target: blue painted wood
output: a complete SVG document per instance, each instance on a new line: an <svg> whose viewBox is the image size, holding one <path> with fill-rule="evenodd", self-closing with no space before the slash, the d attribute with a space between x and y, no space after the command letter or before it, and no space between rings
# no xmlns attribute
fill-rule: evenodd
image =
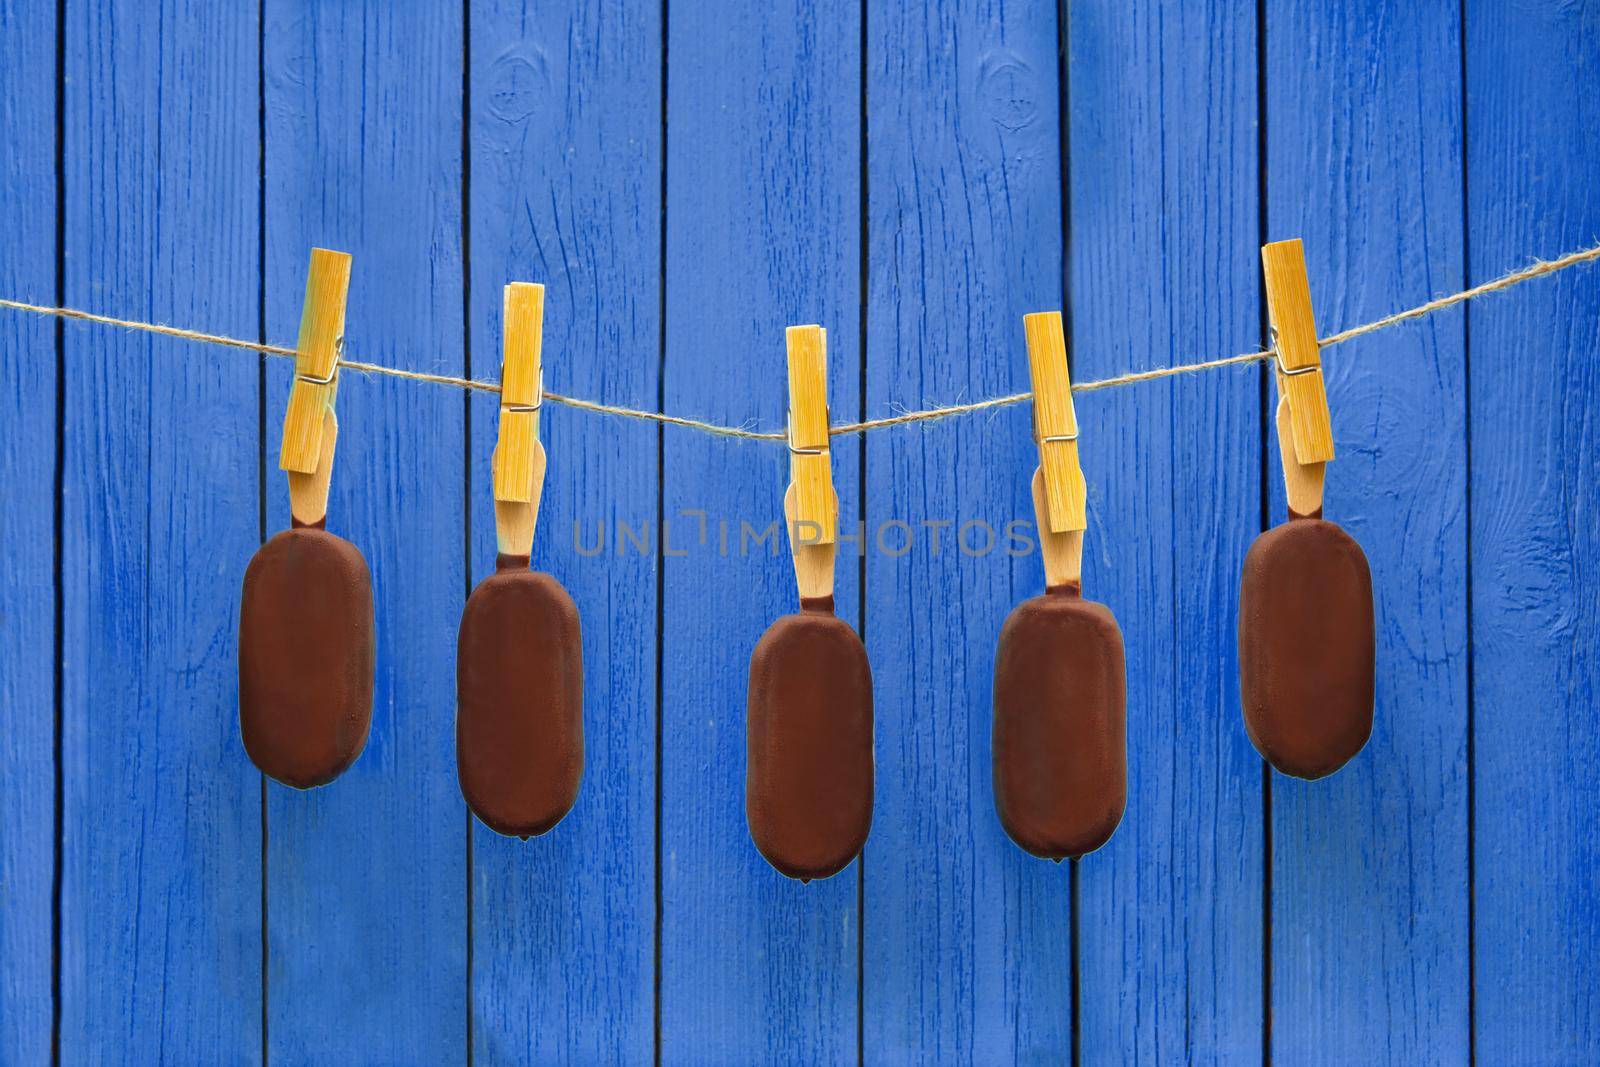
<svg viewBox="0 0 1600 1067"><path fill-rule="evenodd" d="M1600 671L1595 654L1600 620L1600 469L1596 448L1600 400L1596 339L1600 334L1600 271L1586 267L1470 309L1474 822L1476 1049L1479 1064L1570 1065L1600 1062L1600 909L1593 886L1600 863L1600 764ZM1491 3L1468 3L1466 64L1470 274L1475 283L1600 237L1600 198L1593 177L1600 164L1600 110L1590 92L1600 65L1600 31L1593 6L1531 0L1511 8Z"/></svg>
<svg viewBox="0 0 1600 1067"><path fill-rule="evenodd" d="M1454 312L1327 351L1326 372L1337 456L1327 469L1325 512L1363 545L1372 570L1377 628L1376 715L1372 740L1350 764L1330 778L1311 784L1275 775L1272 780L1272 1041L1275 1060L1296 1063L1463 1064L1468 1056L1466 478L1463 319ZM1463 278L1459 38L1456 8L1422 5L1398 20L1387 3L1335 8L1310 0L1286 0L1266 6L1268 237L1303 237L1317 323L1323 335L1460 287ZM1286 514L1275 443L1269 463L1274 523Z"/></svg>
<svg viewBox="0 0 1600 1067"><path fill-rule="evenodd" d="M1067 1063L1071 1049L1069 869L1029 857L1006 838L993 808L990 754L994 649L1002 621L1016 603L1043 590L1041 560L1006 556L1004 529L1013 518L1033 519L1028 484L1037 461L1025 407L989 419L972 418L873 436L868 441L868 646L879 691L877 814L865 864L864 1043L867 1062ZM868 85L870 224L867 378L870 411L1023 391L1029 382L1021 315L1062 306L1062 182L1058 103L1057 20L1055 4L869 4ZM961 550L958 537L970 522L986 522L996 533L997 549L974 557ZM966 545L981 552L982 528L969 527ZM915 547L899 557L907 532L893 522L910 524Z"/></svg>
<svg viewBox="0 0 1600 1067"><path fill-rule="evenodd" d="M67 327L64 343L65 372L61 568L63 606L60 1062L64 1064L251 1063L261 1053L260 780L238 740L235 632L239 577L257 542L257 359L239 352L202 352L184 342L99 328ZM166 3L157 19L143 3L117 2L68 8L64 44L64 300L117 315L254 336L258 321L257 19L246 5Z"/></svg>
<svg viewBox="0 0 1600 1067"><path fill-rule="evenodd" d="M0 1063L43 1063L50 1057L52 1014L52 907L55 842L55 562L54 529L57 350L53 323L0 311L0 483L0 545L6 546L7 568L0 586L0 707L5 709L0 741L0 957ZM0 232L0 294L40 304L55 302L56 134L55 4L39 0L0 7L0 203L22 206Z"/></svg>
<svg viewBox="0 0 1600 1067"><path fill-rule="evenodd" d="M267 826L268 1042L273 1063L452 1063L467 1059L466 815L454 767L455 647L467 576L464 500L465 399L455 390L345 375L338 400L340 433L327 525L362 549L372 574L377 630L376 680L370 740L354 766L330 786L304 793L270 783ZM348 251L354 256L346 329L347 351L409 369L461 373L464 316L461 253L462 21L402 5L316 5L272 1L265 8L267 332L277 340L296 336L308 253L313 244ZM275 465L292 364L275 359L266 378L268 531L288 525L286 481Z"/></svg>
<svg viewBox="0 0 1600 1067"><path fill-rule="evenodd" d="M1090 490L1084 593L1110 605L1123 628L1127 664L1129 795L1123 823L1108 845L1078 863L1081 1063L1251 1063L1262 1049L1262 823L1260 762L1241 727L1236 650L1238 584L1243 555L1260 525L1260 391L1256 371L1225 370L1200 377L1084 396L1078 404L1081 452ZM1233 3L1186 6L1104 3L1074 6L1070 28L1071 286L1073 368L1078 380L1246 350L1258 334L1255 19L1251 6Z"/></svg>
<svg viewBox="0 0 1600 1067"><path fill-rule="evenodd" d="M764 626L795 603L788 552L738 542L779 517L783 451L547 409L551 469L537 556L571 588L584 615L590 766L578 808L549 838L522 844L470 826L453 776L454 648L465 589L489 568L491 399L387 380L346 380L331 525L366 551L378 593L379 677L372 743L348 776L311 795L262 787L237 741L234 635L239 578L258 539L257 365L249 355L68 324L62 510L62 1063L250 1063L268 1051L288 1062L632 1062L651 1058L658 901L664 1063L842 1062L865 1061L1064 1062L1072 1037L1069 875L1011 847L992 816L988 743L993 642L1006 611L1041 585L1038 558L968 557L924 521L1030 518L1027 409L872 436L862 492L857 438L834 452L845 523L909 522L916 547L899 557L840 563L843 614L864 620L877 683L879 796L865 864L810 887L781 880L749 845L742 808L746 662ZM466 50L461 11L268 1L261 40L253 6L66 5L65 299L97 310L254 337L259 323L258 106L265 105L267 335L293 338L310 245L352 250L351 351L400 366L458 373L496 374L500 284L545 280L551 388L677 412L782 425L784 325L819 320L831 328L835 419L860 413L865 315L867 411L1026 389L1020 314L1063 303L1056 10L1049 4L657 5L541 7L477 0ZM1594 343L1600 284L1591 267L1473 307L1469 373L1460 311L1327 352L1339 457L1329 472L1329 514L1356 533L1372 560L1380 621L1378 725L1370 748L1329 782L1270 781L1271 872L1264 877L1261 773L1238 721L1232 632L1239 560L1259 520L1261 420L1256 374L1237 370L1081 398L1091 496L1087 592L1115 608L1128 641L1131 792L1125 825L1077 870L1080 1062L1252 1060L1263 1051L1263 918L1271 919L1271 1052L1276 1062L1466 1062L1471 995L1478 1063L1586 1064L1600 1059L1595 1007L1600 731L1594 727ZM1273 0L1266 8L1268 236L1305 236L1323 333L1595 238L1596 115L1588 97L1600 41L1582 4L1466 5L1466 203L1456 8ZM1247 5L1069 4L1070 305L1076 377L1244 349L1258 331L1254 13ZM0 588L0 1063L48 1058L51 1011L54 327L0 316L0 535L9 565ZM54 3L0 9L0 189L12 211L0 240L0 295L54 299ZM289 366L267 370L267 531L288 522L276 452ZM659 493L673 533L641 554L618 535L654 525ZM667 151L666 325L659 324L662 151ZM573 546L572 520L608 524L602 557ZM869 166L867 303L862 306L861 167ZM463 201L462 105L470 109L471 203ZM1264 459L1273 518L1283 509L1275 446ZM462 211L477 267L464 308ZM657 657L665 696L655 780ZM664 19L669 122L660 127Z"/></svg>
<svg viewBox="0 0 1600 1067"><path fill-rule="evenodd" d="M665 1064L853 1063L857 1038L858 866L810 885L788 880L769 868L749 839L744 812L745 718L749 655L769 623L798 608L794 575L781 526L788 462L782 447L734 442L668 430L664 442L663 495L672 541L663 576L661 792L661 1059ZM836 420L859 410L859 12L849 3L785 1L771 4L672 3L668 20L665 408L727 422L782 427L786 408L785 326L818 322L829 329L829 397ZM846 533L859 519L859 442L835 441L832 466ZM843 546L836 590L841 618L858 623L858 564ZM775 536L741 546L741 522L760 533L776 520ZM701 544L694 510L706 512L707 538Z"/></svg>
<svg viewBox="0 0 1600 1067"><path fill-rule="evenodd" d="M526 842L504 838L475 823L472 838L472 1038L475 1064L649 1062L654 1051L656 567L649 554L594 553L598 524L645 526L659 506L658 430L646 423L608 419L547 403L539 421L549 461L533 561L563 582L580 611L584 655L586 767L574 810L546 837ZM471 369L477 377L497 377L501 353L503 284L514 279L546 284L543 356L547 386L558 393L653 409L659 378L661 12L655 4L608 5L590 1L551 9L505 0L475 3L471 13ZM475 580L493 571L495 552L489 464L498 427L496 398L478 393L473 401L469 508Z"/></svg>

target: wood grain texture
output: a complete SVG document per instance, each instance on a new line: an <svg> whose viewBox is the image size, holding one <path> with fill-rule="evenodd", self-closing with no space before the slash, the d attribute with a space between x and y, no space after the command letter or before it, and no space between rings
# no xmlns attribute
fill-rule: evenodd
<svg viewBox="0 0 1600 1067"><path fill-rule="evenodd" d="M1377 673L1374 733L1363 751L1336 775L1316 783L1272 777L1272 1050L1275 1061L1302 1064L1464 1064L1468 1055L1466 484L1463 319L1456 310L1323 353L1338 458L1326 468L1325 511L1362 545L1370 563L1375 604ZM1456 7L1375 3L1334 7L1312 0L1272 0L1266 6L1268 237L1303 237L1316 320L1325 333L1462 286L1459 35ZM1286 514L1279 479L1272 477L1272 523Z"/></svg>
<svg viewBox="0 0 1600 1067"><path fill-rule="evenodd" d="M1049 517L1039 528L1045 534L1086 530L1086 488L1079 457L1078 429L1070 381L1063 317L1060 312L1035 312L1023 316L1033 397L1033 432L1037 443Z"/></svg>
<svg viewBox="0 0 1600 1067"><path fill-rule="evenodd" d="M314 247L309 254L305 278L305 294L297 339L296 374L285 414L279 468L294 473L309 474L319 470L325 414L334 408L338 382L336 373L345 326L351 259L349 253Z"/></svg>
<svg viewBox="0 0 1600 1067"><path fill-rule="evenodd" d="M307 525L315 525L325 521L330 493L338 438L338 419L331 405L320 399L322 427L319 436L319 450L318 457L310 473L291 471L285 472L292 521ZM306 396L291 389L289 405L294 406L296 396ZM331 392L326 397L331 400Z"/></svg>
<svg viewBox="0 0 1600 1067"><path fill-rule="evenodd" d="M833 597L839 545L837 540L820 543L816 541L816 524L810 520L802 520L798 514L796 490L792 480L784 495L784 515L786 522L786 533L796 578L796 588L802 603L807 600ZM830 483L829 491L833 498L835 515L837 512L837 496Z"/></svg>
<svg viewBox="0 0 1600 1067"><path fill-rule="evenodd" d="M54 521L56 440L56 327L47 320L11 315L0 319L0 544L5 546L6 568L0 589L0 770L0 966L0 1063L45 1063L51 1056L53 870L55 851L55 566ZM55 113L56 100L55 3L32 0L0 7L0 177L0 203L27 208L9 212L0 234L0 291L43 304L54 303L56 262Z"/></svg>
<svg viewBox="0 0 1600 1067"><path fill-rule="evenodd" d="M503 287L502 312L498 321L489 325L498 328L502 341L500 372L501 390L498 417L498 437L492 456L492 493L496 502L532 504L535 514L548 459L538 438L543 376L541 357L545 295L543 284L511 281ZM496 232L509 228L510 219L500 218L501 227Z"/></svg>
<svg viewBox="0 0 1600 1067"><path fill-rule="evenodd" d="M1277 355L1275 375L1278 395L1287 399L1295 456L1301 464L1326 462L1334 458L1331 422L1321 364L1317 327L1311 301L1302 240L1298 238L1271 241L1261 249L1264 289L1269 321Z"/></svg>
<svg viewBox="0 0 1600 1067"><path fill-rule="evenodd" d="M269 534L289 522L278 453L293 361L268 359L264 432L253 356L73 322L64 325L63 494L54 498L55 326L6 311L0 318L0 1064L51 1059L52 851L61 849L61 1063L402 1063L649 1063L658 1039L664 1064L1068 1062L1076 1013L1079 1062L1562 1064L1600 1063L1600 813L1596 415L1600 402L1600 272L1588 267L1324 353L1339 459L1327 468L1327 511L1367 548L1378 606L1378 707L1374 739L1349 767L1316 784L1272 776L1264 839L1262 773L1239 719L1234 631L1239 568L1266 499L1274 523L1286 503L1258 370L1227 370L1078 398L1090 499L1084 594L1111 606L1126 636L1131 790L1117 836L1077 866L1076 942L1068 874L1011 846L993 814L989 751L994 639L1009 608L1040 589L1040 560L1006 557L1005 522L1030 518L1036 453L1024 408L834 441L841 615L864 622L877 692L877 807L864 862L806 886L772 872L749 843L742 800L749 651L796 597L783 526L784 449L546 406L539 422L550 466L533 558L571 591L583 617L588 768L576 808L544 839L509 841L471 822L458 796L452 739L456 629L467 587L491 568L494 397L348 374L329 526L365 551L377 590L379 670L372 742L348 775L307 795L263 786L238 742L235 645L239 583L257 538L263 466ZM411 369L496 376L504 282L546 282L550 388L610 402L780 430L786 411L784 327L810 321L829 328L834 419L1027 390L1023 312L1066 306L1075 378L1240 352L1258 342L1260 234L1304 238L1317 317L1326 333L1591 241L1600 231L1594 5L1562 0L1446 5L1267 0L1261 27L1249 2L718 2L385 4L65 3L63 201L55 196L56 3L0 4L0 295L55 304L55 223L62 212L66 302L118 316L255 337L265 283L267 341L293 340L313 244L352 251L351 354ZM62 681L62 836L54 829L53 678ZM972 518L997 530L993 552L968 557L957 539ZM62 657L54 658L54 509L59 502ZM1071 207L1069 286L1063 289L1062 195ZM866 518L865 619L857 521Z"/></svg>
<svg viewBox="0 0 1600 1067"><path fill-rule="evenodd" d="M1322 511L1327 462L1301 464L1296 457L1296 446L1293 433L1289 399L1280 393L1274 411L1273 420L1280 469L1282 473L1284 500L1290 512L1302 516L1314 516Z"/></svg>
<svg viewBox="0 0 1600 1067"><path fill-rule="evenodd" d="M250 356L199 360L183 341L70 326L65 330L64 463L61 507L63 864L61 889L60 1060L61 1064L253 1063L261 1052L260 777L242 750L237 717L236 608L242 572L258 541L257 365ZM147 321L201 323L236 336L253 336L258 324L258 173L255 13L247 6L171 2L153 19L146 4L70 5L64 30L64 300Z"/></svg>
<svg viewBox="0 0 1600 1067"><path fill-rule="evenodd" d="M351 769L327 787L304 793L269 784L267 842L268 1052L272 1063L462 1063L467 1058L466 815L456 780L453 752L454 652L466 581L464 529L464 403L458 392L350 374L341 384L339 450L327 526L362 550L372 575L377 643L373 720L367 747ZM462 373L461 158L462 20L401 5L315 5L269 0L265 9L267 333L290 337L299 321L309 247L337 248L353 255L346 333L349 349L407 369ZM267 377L268 457L277 453L280 417L289 392L289 361L272 361ZM267 484L269 532L288 525L284 484L276 475Z"/></svg>
<svg viewBox="0 0 1600 1067"><path fill-rule="evenodd" d="M1046 589L1073 584L1081 587L1083 547L1086 535L1085 530L1051 531L1045 488L1043 467L1035 468L1031 484L1035 530L1040 555L1042 559Z"/></svg>
<svg viewBox="0 0 1600 1067"><path fill-rule="evenodd" d="M803 531L791 531L791 538L799 532L805 542L820 544L836 543L838 504L831 476L826 328L813 324L786 328L788 396L787 424L791 490L794 496L794 520L808 524Z"/></svg>
<svg viewBox="0 0 1600 1067"><path fill-rule="evenodd" d="M664 511L673 540L664 563L661 768L661 1060L668 1065L854 1062L857 1036L858 865L810 885L788 880L766 864L750 839L745 818L745 713L751 651L771 622L798 609L793 571L784 549L783 501L789 475L786 451L666 430L663 477ZM783 427L787 402L785 327L816 322L829 329L829 396L836 412L860 411L859 7L843 0L739 5L679 0L668 16L665 409L737 423L753 418L765 430ZM835 441L832 467L843 535L854 535L859 517L859 440ZM858 623L858 566L844 543L836 593L841 618ZM697 511L706 512L706 537L701 541Z"/></svg>
<svg viewBox="0 0 1600 1067"><path fill-rule="evenodd" d="M586 767L576 806L548 835L525 843L472 826L472 1038L475 1064L649 1063L654 1045L656 572L652 555L614 549L615 524L653 522L658 505L657 429L546 404L539 417L549 463L532 562L562 581L581 613ZM541 5L474 2L471 13L471 331L474 373L492 375L500 352L500 286L517 277L546 285L542 356L550 389L646 409L656 406L659 373L661 11L657 3ZM492 572L495 550L486 506L496 411L492 396L473 399L470 510L474 579ZM605 550L594 552L600 523L609 532Z"/></svg>
<svg viewBox="0 0 1600 1067"><path fill-rule="evenodd" d="M877 808L865 858L864 1051L868 1063L1066 1063L1071 1052L1069 868L1032 858L1007 839L994 809L990 753L995 649L1001 624L1014 605L1040 589L1040 560L1007 556L1006 523L1031 516L1031 475L1038 461L1025 408L995 418L957 420L868 437L868 614L865 633L877 688ZM1061 305L1063 277L1056 6L1052 4L937 3L909 5L881 0L868 4L869 262L868 411L1025 391L1029 380L1022 314ZM996 535L993 551L982 552L984 535L972 522L986 522Z"/></svg>
<svg viewBox="0 0 1600 1067"><path fill-rule="evenodd" d="M1093 519L1085 545L1083 593L1110 606L1125 636L1129 797L1122 824L1108 845L1078 862L1081 1063L1254 1063L1261 1049L1262 854L1260 764L1242 727L1236 654L1237 597L1243 556L1259 525L1260 415L1258 376L1249 370L1226 371L1085 397L1078 406ZM1255 19L1252 5L1232 2L1182 6L1143 2L1074 4L1070 29L1071 289L1073 374L1079 380L1247 348L1259 334L1256 175Z"/></svg>
<svg viewBox="0 0 1600 1067"><path fill-rule="evenodd" d="M1600 867L1600 660L1600 361L1600 273L1590 266L1470 309L1474 740L1476 1054L1478 1064L1535 1065L1600 1063L1600 901L1593 886ZM1533 0L1513 6L1475 1L1468 4L1466 61L1470 276L1476 282L1600 235L1600 106L1590 91L1600 73L1600 28L1593 5Z"/></svg>

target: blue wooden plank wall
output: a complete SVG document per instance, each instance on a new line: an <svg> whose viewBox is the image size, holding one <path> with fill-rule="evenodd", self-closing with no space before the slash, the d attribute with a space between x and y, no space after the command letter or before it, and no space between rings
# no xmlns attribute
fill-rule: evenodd
<svg viewBox="0 0 1600 1067"><path fill-rule="evenodd" d="M1476 996L1474 1029L1480 1063L1600 1063L1600 900L1594 889L1600 865L1600 721L1600 662L1594 654L1600 631L1600 447L1600 276L1588 271L1517 299L1489 303L1469 310L1471 661L1473 787L1471 833ZM1600 199L1592 184L1571 179L1600 168L1600 108L1586 87L1600 75L1600 22L1590 6L1546 3L1510 8L1474 1L1465 6L1467 273L1473 282L1491 277L1528 256L1600 236Z"/></svg>
<svg viewBox="0 0 1600 1067"><path fill-rule="evenodd" d="M56 491L57 333L48 321L0 316L0 544L7 546L7 568L0 586L0 902L0 1059L44 1063L50 1055L52 1026L53 888L57 820L55 782ZM49 304L57 297L55 5L42 0L0 8L0 191L0 203L29 205L29 211L8 218L0 261L0 289L25 301Z"/></svg>
<svg viewBox="0 0 1600 1067"><path fill-rule="evenodd" d="M875 1063L1049 1061L1070 1048L1072 1013L1069 867L1035 860L1010 844L994 815L988 750L995 646L1001 624L1016 602L1043 590L1038 558L967 554L983 544L976 520L999 532L1012 516L1031 514L1029 484L1036 461L1025 412L1012 410L999 417L957 420L868 438L866 639L878 695L876 820L864 861L863 1060ZM1026 390L1029 376L1021 342L1023 312L1061 306L1063 229L1056 12L1047 4L926 5L873 2L867 8L866 94L869 210L866 311L868 410L877 413L924 397L977 398Z"/></svg>
<svg viewBox="0 0 1600 1067"><path fill-rule="evenodd" d="M455 638L467 585L465 398L461 393L385 379L343 383L337 407L341 426L327 527L361 547L372 575L378 658L371 732L364 753L334 788L303 792L272 785L267 789L265 908L266 1057L271 1063L448 1063L463 1057L467 1047L467 823L455 776L453 745ZM269 335L292 336L300 319L307 249L315 243L353 253L346 347L409 369L458 374L465 370L462 202L463 20L431 17L409 5L317 5L268 0L263 15L265 289ZM275 465L292 366L275 360L266 377L267 531L288 526L287 497Z"/></svg>
<svg viewBox="0 0 1600 1067"><path fill-rule="evenodd" d="M1330 467L1325 510L1365 546L1374 583L1378 656L1376 720L1368 749L1342 772L1322 782L1271 779L1272 1054L1279 1062L1332 1065L1363 1061L1375 1045L1406 1064L1456 1064L1470 1056L1466 483L1466 360L1462 312L1456 309L1408 330L1353 341L1330 356L1328 379L1338 461ZM1328 332L1464 287L1459 25L1455 8L1419 4L1402 19L1360 19L1316 0L1267 4L1266 236L1303 236L1319 327ZM1272 522L1285 514L1281 478L1270 478Z"/></svg>
<svg viewBox="0 0 1600 1067"><path fill-rule="evenodd" d="M471 1036L474 1061L479 1064L649 1062L654 1044L656 650L657 580L653 554L594 552L602 524L609 533L623 520L640 529L655 519L659 490L658 431L646 424L599 418L573 419L547 407L540 432L550 456L533 564L560 577L581 611L587 728L585 773L578 803L555 834L527 845L475 825L471 830ZM656 407L660 374L660 9L649 3L538 6L507 2L474 6L470 21L469 176L470 294L468 351L474 375L495 377L500 365L502 287L511 280L538 278L546 283L543 356L550 390L645 409ZM497 398L476 393L470 414L470 474L467 497L473 581L492 573L495 555L489 465L497 430ZM586 555L574 552L575 525L581 528Z"/></svg>
<svg viewBox="0 0 1600 1067"><path fill-rule="evenodd" d="M750 653L769 624L799 607L781 529L788 456L778 447L743 447L697 434L668 433L662 444L662 513L675 555L664 560L660 624L659 957L657 999L660 1062L673 1065L762 1062L829 1063L854 1061L859 1031L859 867L805 887L780 876L757 853L745 829L744 800L746 688ZM830 408L841 418L860 411L860 14L841 0L794 0L744 5L676 0L666 18L664 332L662 397L667 411L696 413L724 423L782 424L786 405L784 325L818 323L828 329ZM843 530L860 518L859 439L837 442L831 455ZM841 551L836 598L840 617L859 622L858 564ZM648 522L640 501L620 513ZM775 537L756 540L776 520Z"/></svg>
<svg viewBox="0 0 1600 1067"><path fill-rule="evenodd" d="M236 723L235 609L242 567L259 541L258 370L254 358L201 359L182 341L117 331L67 330L62 349L60 592L60 829L58 1051L62 1064L125 1062L217 1063L257 1058L262 1042L262 814L260 778L244 755ZM260 273L258 35L249 20L204 3L170 5L163 20L151 20L138 0L67 8L61 43L62 299L144 321L209 322L217 331L250 338L259 330Z"/></svg>
<svg viewBox="0 0 1600 1067"><path fill-rule="evenodd" d="M1078 863L1078 951L1081 1063L1251 1062L1261 1054L1264 1017L1262 767L1240 725L1236 652L1238 580L1244 552L1261 524L1260 373L1251 369L1085 397L1078 409L1092 520L1084 571L1085 593L1110 605L1125 634L1130 791L1124 823L1107 847ZM1232 351L1259 334L1255 10L1238 2L1173 9L1157 3L1073 9L1069 59L1073 363L1079 379Z"/></svg>
<svg viewBox="0 0 1600 1067"><path fill-rule="evenodd" d="M553 833L522 843L475 825L458 795L453 750L455 631L468 590L492 569L492 396L347 374L329 524L366 553L376 593L378 664L371 741L346 776L308 794L263 781L237 740L235 650L239 582L255 546L289 521L276 452L290 369L281 359L0 312L0 1064L1190 1063L1600 1064L1600 728L1599 271L1591 266L1327 351L1336 444L1326 508L1366 546L1377 596L1377 720L1368 749L1330 780L1305 784L1265 770L1240 724L1235 638L1239 565L1251 538L1285 511L1265 373L1253 366L1081 396L1078 407L1091 504L1084 591L1114 610L1127 640L1130 794L1122 828L1099 853L1055 866L1011 846L993 814L988 730L999 624L1044 581L1037 555L1007 556L1004 524L1031 516L1032 445L1025 405L834 442L842 529L838 610L864 633L875 677L877 784L873 833L860 863L806 886L773 873L748 841L743 810L745 688L750 649L796 594L777 521L788 470L783 449L546 405L541 429L551 460L534 559L571 591L582 615L587 763L579 804ZM0 8L0 296L279 342L293 340L310 246L353 252L348 351L410 370L497 377L503 284L544 281L546 385L557 393L770 430L783 425L785 325L827 326L835 421L1026 390L1022 313L1064 307L1076 379L1248 350L1262 339L1258 244L1300 235L1324 335L1600 238L1597 11L1566 0L1450 4L983 0L367 3L19 0Z"/></svg>

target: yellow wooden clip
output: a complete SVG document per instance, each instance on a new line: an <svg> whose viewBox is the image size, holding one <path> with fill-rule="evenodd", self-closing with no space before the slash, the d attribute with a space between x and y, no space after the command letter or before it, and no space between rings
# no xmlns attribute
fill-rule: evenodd
<svg viewBox="0 0 1600 1067"><path fill-rule="evenodd" d="M1325 464L1334 458L1330 413L1301 240L1296 239L1266 244L1261 250L1270 324L1272 329L1275 375L1280 396L1276 419L1289 506L1297 514L1310 515L1321 512Z"/></svg>
<svg viewBox="0 0 1600 1067"><path fill-rule="evenodd" d="M338 428L334 407L351 267L351 255L314 247L311 254L297 346L296 369L284 423L279 467L288 472L291 512L298 522L311 526L324 520Z"/></svg>
<svg viewBox="0 0 1600 1067"><path fill-rule="evenodd" d="M790 407L787 437L790 460L790 483L784 499L801 598L832 596L837 534L837 497L832 483L828 409L826 398L826 331L819 325L790 326L786 332Z"/></svg>
<svg viewBox="0 0 1600 1067"><path fill-rule="evenodd" d="M1024 315L1024 322L1033 395L1033 424L1040 460L1033 477L1032 490L1048 584L1053 587L1080 581L1083 534L1086 528L1086 485L1079 461L1078 428L1072 395L1061 312L1041 312Z"/></svg>
<svg viewBox="0 0 1600 1067"><path fill-rule="evenodd" d="M546 472L546 454L539 437L539 411L543 401L542 329L544 286L516 281L505 287L503 305L503 348L499 432L493 459L493 489L496 506L496 526L499 551L508 555L529 556Z"/></svg>

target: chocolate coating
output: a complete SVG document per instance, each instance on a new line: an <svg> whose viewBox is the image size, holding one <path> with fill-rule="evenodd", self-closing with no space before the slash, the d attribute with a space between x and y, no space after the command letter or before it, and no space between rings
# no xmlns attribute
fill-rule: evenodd
<svg viewBox="0 0 1600 1067"><path fill-rule="evenodd" d="M992 758L995 804L1002 826L1015 843L1032 854L1057 861L1091 852L1107 842L1119 824L1125 807L1127 785L1124 647L1118 623L1106 605L1080 598L1076 585L1064 585L1018 605L1003 624L996 653Z"/></svg>
<svg viewBox="0 0 1600 1067"><path fill-rule="evenodd" d="M319 527L298 526L275 535L255 553L246 571L242 592L239 637L239 717L244 747L255 765L274 780L301 789L327 784L351 765L363 749L370 729L374 662L373 602L369 571L357 547Z"/></svg>
<svg viewBox="0 0 1600 1067"><path fill-rule="evenodd" d="M525 837L543 834L553 828L575 804L582 778L584 759L582 650L578 610L561 584L552 576L527 570L527 557L500 556L496 573L482 581L469 597L459 629L456 735L458 779L466 803L485 825L503 835Z"/></svg>
<svg viewBox="0 0 1600 1067"><path fill-rule="evenodd" d="M1374 703L1374 619L1370 569L1361 547L1336 524L1319 518L1296 517L1259 535L1245 558L1240 602L1239 647L1242 706L1247 731L1258 752L1282 773L1315 780L1336 771L1360 751L1371 734Z"/></svg>
<svg viewBox="0 0 1600 1067"><path fill-rule="evenodd" d="M751 657L747 723L746 813L751 837L766 860L783 875L808 881L837 874L859 853L870 831L874 782L872 684L866 651L854 629L833 614L831 597L803 602L803 613L781 617L764 634Z"/></svg>

